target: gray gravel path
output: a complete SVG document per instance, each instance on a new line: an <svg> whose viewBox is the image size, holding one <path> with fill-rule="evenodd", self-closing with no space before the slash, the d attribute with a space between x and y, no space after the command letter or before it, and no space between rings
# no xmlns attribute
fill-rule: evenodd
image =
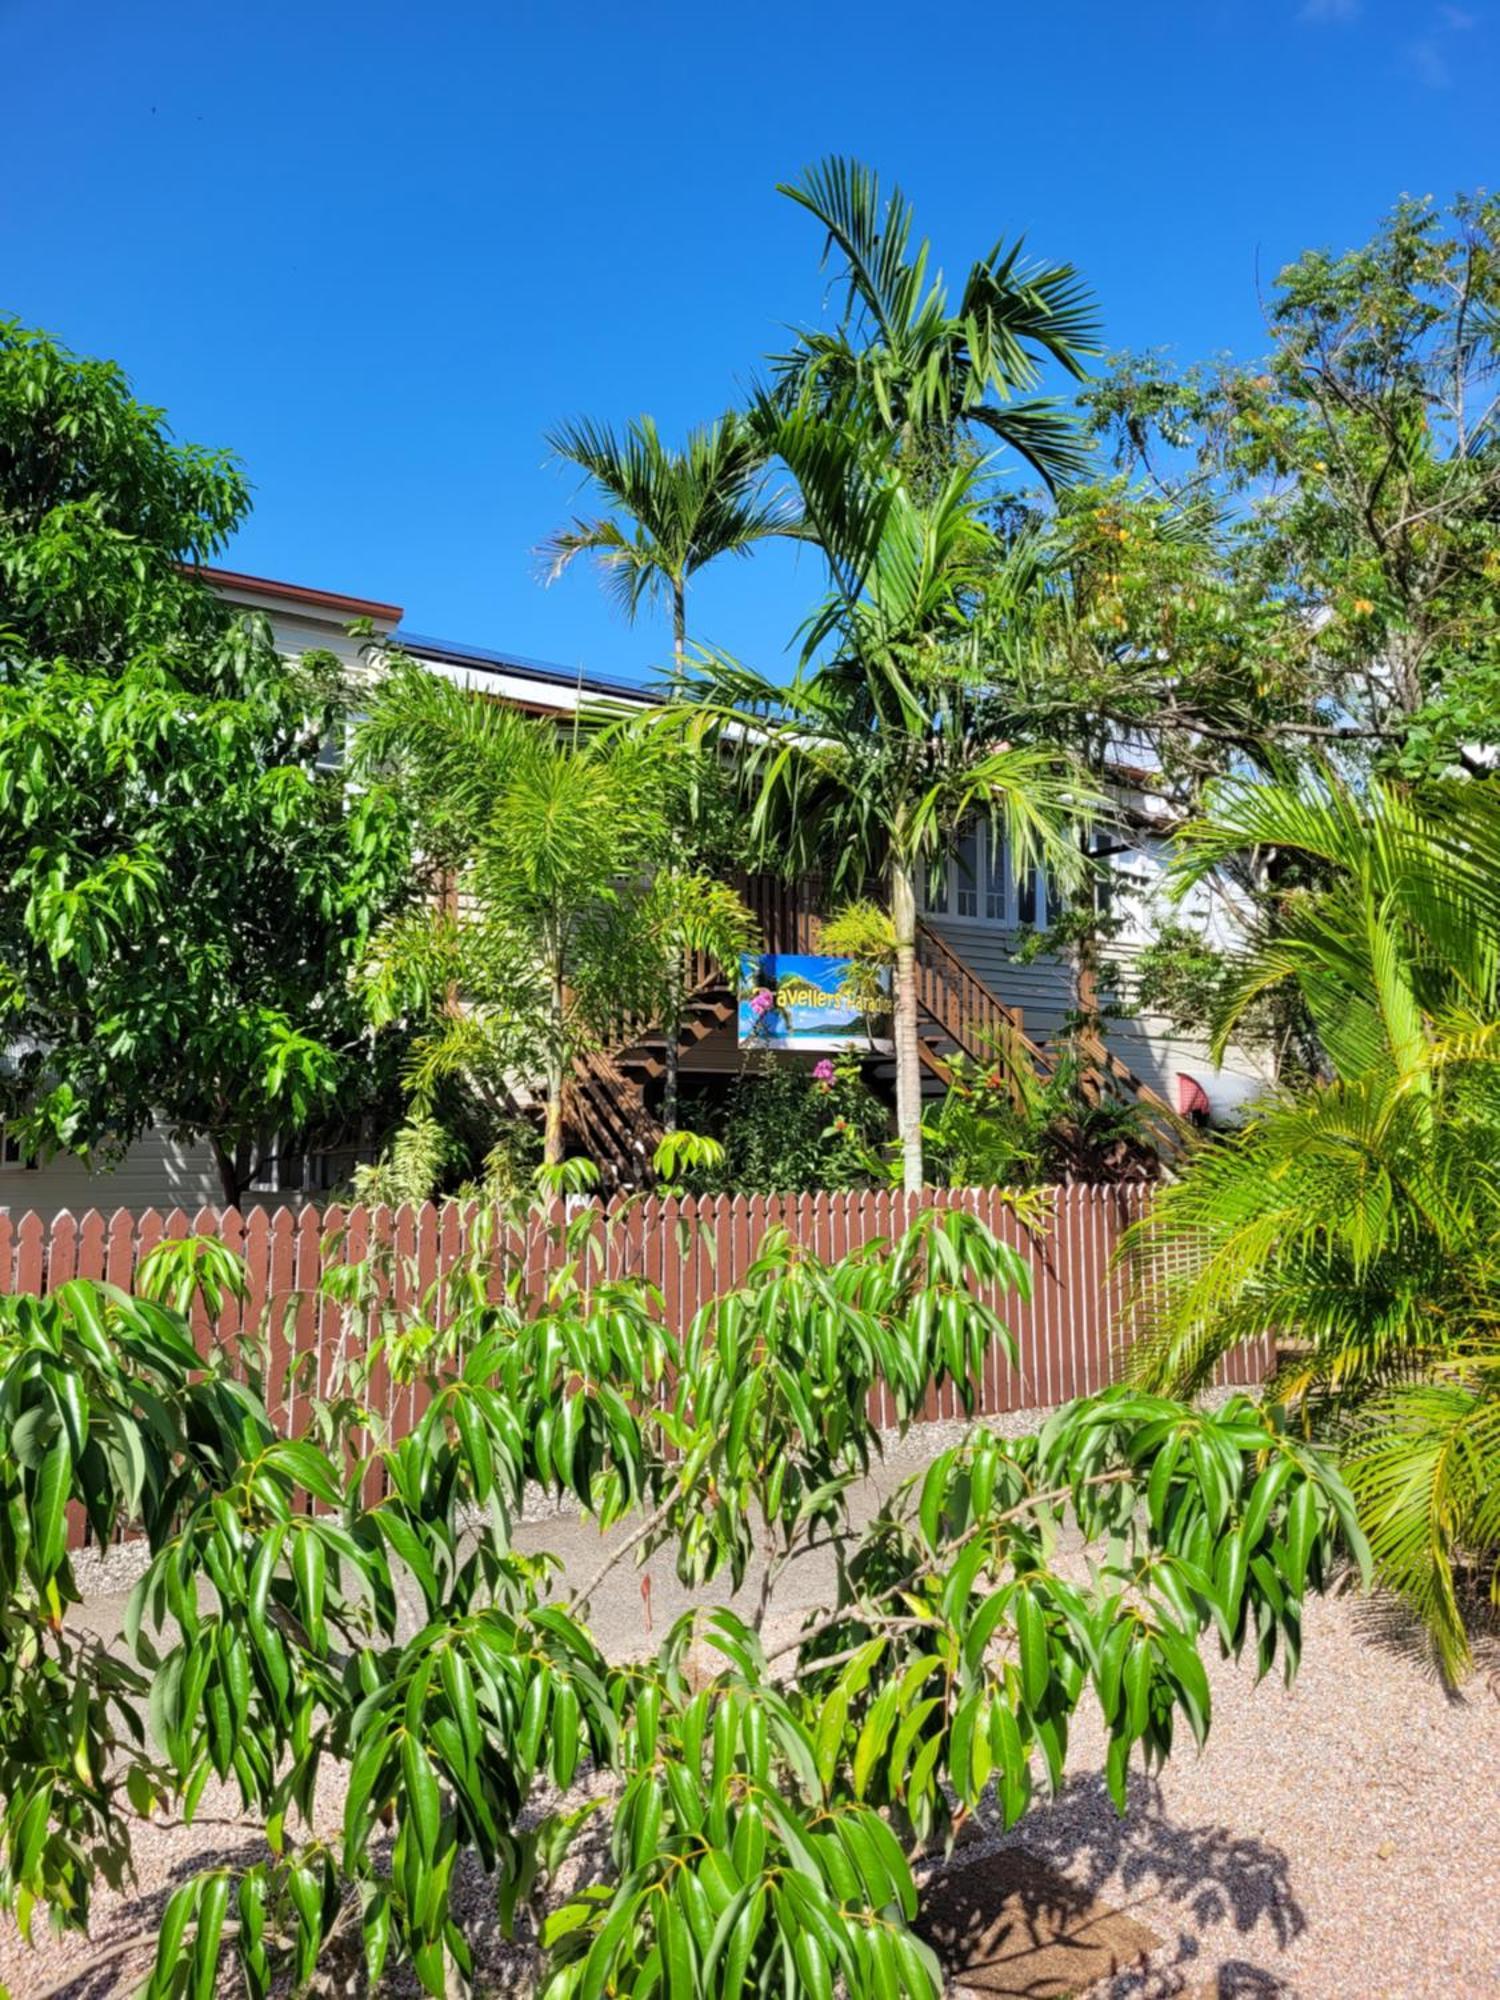
<svg viewBox="0 0 1500 2000"><path fill-rule="evenodd" d="M1157 2000L1176 1994L1223 2000L1489 2000L1500 1993L1500 1684L1483 1670L1457 1698L1440 1687L1400 1615L1369 1601L1347 1598L1309 1604L1301 1672L1290 1690L1276 1673L1256 1687L1252 1673L1206 1654L1213 1697L1213 1724L1201 1756L1190 1742L1152 1777L1133 1771L1129 1815L1118 1817L1102 1783L1103 1731L1085 1705L1080 1714L1061 1797L1032 1811L1007 1839L1136 1918L1165 1940L1144 1971L1108 1982L1090 2000Z"/></svg>

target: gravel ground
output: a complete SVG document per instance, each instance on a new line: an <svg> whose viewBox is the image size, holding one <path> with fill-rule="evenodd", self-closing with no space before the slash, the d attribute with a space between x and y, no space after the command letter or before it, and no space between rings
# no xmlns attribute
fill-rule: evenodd
<svg viewBox="0 0 1500 2000"><path fill-rule="evenodd" d="M1301 1676L1289 1691L1276 1676L1256 1688L1247 1670L1209 1658L1215 1718L1206 1751L1187 1745L1161 1774L1133 1777L1130 1813L1117 1817L1100 1778L1104 1739L1086 1705L1079 1717L1063 1795L1034 1809L1013 1833L983 1845L1018 1845L1164 1938L1147 1966L1098 1988L1090 2000L1155 2000L1177 1994L1226 2000L1473 2000L1500 1995L1500 1675L1492 1658L1458 1698L1441 1689L1398 1615L1380 1604L1349 1597L1309 1605ZM32 1952L0 1926L0 1981L17 2000L95 2000L132 1991L149 1964L161 1908L177 1880L218 1860L245 1859L259 1851L252 1830L237 1819L234 1798L208 1791L195 1826L143 1825L137 1847L140 1882L123 1896L99 1888L92 1939L40 1937ZM490 1928L492 1896L476 1871L461 1889L490 1993L528 1993L533 1968L528 1954L503 1948ZM596 1612L629 1651L645 1641L637 1575L622 1565ZM100 1564L91 1579L104 1592L88 1610L89 1623L112 1627L134 1558L124 1551ZM778 1591L776 1611L785 1619L826 1601L827 1576L817 1560ZM877 1488L888 1488L949 1439L936 1427L895 1453ZM532 1529L540 1546L559 1546L592 1532L560 1515ZM135 1948L86 1970L99 1953L130 1937ZM319 1822L334 1827L339 1800L320 1800ZM659 1622L675 1609L665 1583L658 1591Z"/></svg>
<svg viewBox="0 0 1500 2000"><path fill-rule="evenodd" d="M1164 1938L1146 1968L1099 1986L1090 2000L1156 2000L1178 1994L1223 2000L1490 2000L1500 1988L1500 1677L1482 1669L1457 1698L1440 1687L1400 1614L1369 1600L1343 1598L1309 1603L1301 1671L1292 1689L1208 1655L1214 1721L1201 1756L1190 1741L1159 1774L1132 1773L1130 1813L1119 1818L1102 1784L1103 1732L1086 1706L1081 1709L1061 1797L1035 1809L998 1845L1017 1844Z"/></svg>

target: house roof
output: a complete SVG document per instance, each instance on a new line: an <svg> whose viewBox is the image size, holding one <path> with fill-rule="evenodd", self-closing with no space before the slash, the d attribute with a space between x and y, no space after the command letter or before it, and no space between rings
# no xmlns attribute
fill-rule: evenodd
<svg viewBox="0 0 1500 2000"><path fill-rule="evenodd" d="M643 682L604 676L511 653L432 638L399 628L391 636L393 642L418 658L482 673L490 673L585 694L640 702L654 699L652 690Z"/></svg>
<svg viewBox="0 0 1500 2000"><path fill-rule="evenodd" d="M351 617L368 617L378 625L388 628L398 623L402 615L401 606L347 594L329 591L208 565L184 565L216 587L228 591L271 598Z"/></svg>
<svg viewBox="0 0 1500 2000"><path fill-rule="evenodd" d="M208 565L192 565L193 571L224 593L332 615L338 619L369 618L392 642L425 661L471 674L492 676L554 689L576 700L584 696L645 702L654 698L645 681L599 675L513 653L414 633L402 627L403 606Z"/></svg>

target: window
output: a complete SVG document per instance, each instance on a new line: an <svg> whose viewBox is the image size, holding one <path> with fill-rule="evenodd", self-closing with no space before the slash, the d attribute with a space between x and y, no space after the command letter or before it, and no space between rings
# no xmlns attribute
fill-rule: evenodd
<svg viewBox="0 0 1500 2000"><path fill-rule="evenodd" d="M0 1171L6 1172L33 1169L37 1163L28 1158L20 1138L9 1125L0 1124Z"/></svg>
<svg viewBox="0 0 1500 2000"><path fill-rule="evenodd" d="M954 911L957 916L974 919L978 917L981 888L981 835L976 827L960 838L952 863Z"/></svg>
<svg viewBox="0 0 1500 2000"><path fill-rule="evenodd" d="M950 878L947 864L935 870L923 863L918 871L918 901L921 911L932 914L946 914L949 907Z"/></svg>
<svg viewBox="0 0 1500 2000"><path fill-rule="evenodd" d="M924 870L920 886L922 907L930 913L975 922L1002 924L1008 920L1008 868L1004 838L984 823L964 831L946 863L933 877Z"/></svg>
<svg viewBox="0 0 1500 2000"><path fill-rule="evenodd" d="M1017 876L1016 893L1016 923L1020 926L1036 930L1045 930L1059 919L1063 912L1065 901L1058 881L1049 869L1029 865Z"/></svg>
<svg viewBox="0 0 1500 2000"><path fill-rule="evenodd" d="M1059 922L1069 901L1055 875L1048 868L1028 865L1017 872L1005 834L983 821L965 832L934 881L924 868L919 883L919 901L923 911L943 917L995 926L1013 926L1042 931ZM1133 879L1121 873L1117 887L1126 888ZM1106 882L1101 889L1107 904L1111 886Z"/></svg>
<svg viewBox="0 0 1500 2000"><path fill-rule="evenodd" d="M1139 869L1129 865L1138 859L1136 850L1127 843L1115 842L1102 830L1093 837L1088 850L1099 868L1092 885L1095 911L1105 919L1125 919L1146 888L1146 879Z"/></svg>
<svg viewBox="0 0 1500 2000"><path fill-rule="evenodd" d="M1002 924L1006 921L1007 909L1008 854L1003 834L992 827L989 838L989 855L990 865L986 872L985 895L985 917L988 922Z"/></svg>
<svg viewBox="0 0 1500 2000"><path fill-rule="evenodd" d="M323 772L336 773L342 771L348 763L355 732L362 723L369 719L365 711L353 710L338 718L330 731L321 741L315 761L316 769Z"/></svg>

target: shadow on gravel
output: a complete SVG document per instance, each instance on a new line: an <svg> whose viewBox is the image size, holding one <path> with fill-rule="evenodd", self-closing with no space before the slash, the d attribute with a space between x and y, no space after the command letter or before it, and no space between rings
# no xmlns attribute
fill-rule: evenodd
<svg viewBox="0 0 1500 2000"><path fill-rule="evenodd" d="M1128 1814L1118 1816L1100 1775L1086 1773L1070 1779L1054 1801L1038 1800L1009 1842L1068 1878L1083 1899L1100 1899L1130 1914L1138 1903L1153 1902L1159 1907L1142 1915L1160 1927L1162 1904L1179 1906L1194 1927L1164 1942L1146 1969L1123 1971L1100 1990L1115 2000L1151 2000L1172 1995L1192 1996L1192 2000L1269 2000L1290 1990L1271 1968L1242 1958L1224 1963L1217 1974L1197 1968L1204 1946L1196 1931L1228 1923L1242 1936L1260 1935L1278 1951L1286 1948L1307 1929L1307 1917L1293 1890L1288 1855L1277 1845L1211 1825L1181 1826L1166 1816L1158 1783L1135 1772L1130 1778Z"/></svg>
<svg viewBox="0 0 1500 2000"><path fill-rule="evenodd" d="M1306 1916L1292 1889L1288 1856L1279 1846L1212 1826L1181 1827L1165 1816L1159 1784L1135 1772L1129 1782L1129 1812L1119 1817L1099 1774L1084 1774L1069 1780L1055 1801L1039 1800L1025 1817L1018 1843L1097 1895L1116 1874L1128 1892L1186 1906L1199 1926L1230 1921L1242 1935L1266 1925L1282 1949L1306 1929Z"/></svg>
<svg viewBox="0 0 1500 2000"><path fill-rule="evenodd" d="M1360 1639L1371 1647L1417 1667L1429 1683L1439 1689L1450 1706L1462 1706L1477 1695L1485 1693L1500 1700L1500 1614L1485 1594L1475 1592L1464 1607L1473 1650L1473 1672L1469 1679L1457 1688L1446 1682L1427 1631L1400 1599L1385 1591L1375 1591L1354 1605L1353 1622Z"/></svg>

